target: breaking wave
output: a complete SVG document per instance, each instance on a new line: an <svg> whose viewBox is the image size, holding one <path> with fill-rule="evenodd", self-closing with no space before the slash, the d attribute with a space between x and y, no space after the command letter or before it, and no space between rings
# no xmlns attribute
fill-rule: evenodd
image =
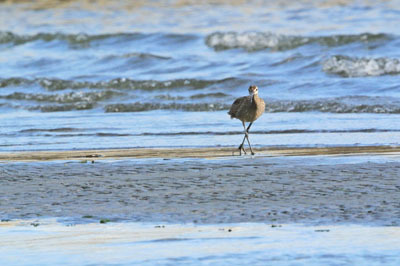
<svg viewBox="0 0 400 266"><path fill-rule="evenodd" d="M327 36L311 37L297 36L283 35L271 33L255 32L246 32L242 33L232 32L216 32L207 36L205 41L208 46L216 50L222 50L242 48L248 51L254 51L266 49L279 50L288 50L312 43L315 43L326 46L338 46L356 42L360 42L367 43L382 40L390 39L390 36L386 34L373 34L367 33L352 35L339 35Z"/></svg>
<svg viewBox="0 0 400 266"><path fill-rule="evenodd" d="M155 90L170 90L183 88L186 90L193 90L202 89L208 86L215 84L228 83L238 81L234 78L228 78L220 80L181 79L163 81L147 80L134 80L126 78L118 78L107 81L92 82L90 81L77 81L57 79L45 78L30 79L22 78L9 78L7 79L0 79L0 88L7 87L37 85L49 91L56 91L70 89L115 89L138 90L152 91Z"/></svg>
<svg viewBox="0 0 400 266"><path fill-rule="evenodd" d="M139 33L123 33L107 34L91 35L83 33L74 34L54 33L39 33L31 35L26 35L16 34L12 32L6 31L0 31L0 44L6 44L19 45L31 42L40 41L49 42L57 40L59 41L63 41L67 43L75 48L83 48L90 47L92 42L96 42L107 41L111 39L122 42L139 40L149 38L154 42L154 37L158 37L162 40L167 40L178 43L184 41L191 40L197 37L195 35L185 34L169 34L155 33L151 34ZM103 42L106 44L108 42Z"/></svg>
<svg viewBox="0 0 400 266"><path fill-rule="evenodd" d="M271 113L276 112L318 112L341 113L363 113L396 114L400 113L400 102L381 97L355 96L347 96L349 97L344 97L310 100L288 101L277 101L267 102L266 111Z"/></svg>
<svg viewBox="0 0 400 266"><path fill-rule="evenodd" d="M343 77L360 77L371 76L392 75L396 75L400 74L400 60L393 58L360 58L337 55L330 58L323 62L323 70L327 73L339 75Z"/></svg>

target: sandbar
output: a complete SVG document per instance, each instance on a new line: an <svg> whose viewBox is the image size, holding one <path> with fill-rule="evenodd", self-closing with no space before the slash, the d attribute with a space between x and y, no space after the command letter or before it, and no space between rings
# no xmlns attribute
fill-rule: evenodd
<svg viewBox="0 0 400 266"><path fill-rule="evenodd" d="M172 159L175 158L203 158L236 157L239 155L238 150L233 147L205 147L203 148L137 148L115 149L81 150L36 151L8 152L0 152L0 161L21 161L25 162L34 161L73 160L88 160L111 159L121 159L164 158ZM285 156L344 155L400 155L400 146L337 146L333 147L266 147L254 149L256 156L266 156L270 157Z"/></svg>

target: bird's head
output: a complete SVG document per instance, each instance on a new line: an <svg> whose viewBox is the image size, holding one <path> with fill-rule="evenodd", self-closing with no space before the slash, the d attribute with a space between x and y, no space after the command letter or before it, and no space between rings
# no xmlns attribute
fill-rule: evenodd
<svg viewBox="0 0 400 266"><path fill-rule="evenodd" d="M251 85L248 90L251 97L252 96L258 94L258 87L254 85Z"/></svg>

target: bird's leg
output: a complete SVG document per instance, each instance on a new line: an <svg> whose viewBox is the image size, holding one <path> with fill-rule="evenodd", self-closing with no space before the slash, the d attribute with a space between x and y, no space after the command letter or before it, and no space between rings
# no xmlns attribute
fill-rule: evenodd
<svg viewBox="0 0 400 266"><path fill-rule="evenodd" d="M247 154L243 146L244 146L244 141L243 141L238 148L239 150L239 154L240 156L242 154L242 150L245 155Z"/></svg>
<svg viewBox="0 0 400 266"><path fill-rule="evenodd" d="M246 136L247 141L251 152L251 155L255 155L255 154L252 149L248 136Z"/></svg>
<svg viewBox="0 0 400 266"><path fill-rule="evenodd" d="M248 133L251 126L253 122L250 122L249 126L247 127L246 132Z"/></svg>
<svg viewBox="0 0 400 266"><path fill-rule="evenodd" d="M244 154L247 154L243 146L244 146L244 142L248 134L246 129L245 122L242 121L243 126L244 130L244 132L245 136L244 136L243 140L238 149L239 149L240 154L240 156L243 149Z"/></svg>
<svg viewBox="0 0 400 266"><path fill-rule="evenodd" d="M249 136L249 130L252 124L252 122L251 122L246 130L245 137L247 140L252 156L253 155L255 154L252 149L249 139L248 134ZM244 143L244 140L243 141Z"/></svg>

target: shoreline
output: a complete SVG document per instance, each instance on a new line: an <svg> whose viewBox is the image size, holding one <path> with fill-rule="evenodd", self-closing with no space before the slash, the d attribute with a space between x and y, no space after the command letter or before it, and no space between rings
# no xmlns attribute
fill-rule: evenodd
<svg viewBox="0 0 400 266"><path fill-rule="evenodd" d="M207 147L205 148L136 148L114 149L72 150L48 151L29 151L7 152L0 152L0 162L35 162L46 161L69 160L86 160L123 159L144 159L163 158L167 159L190 158L198 158L211 159L229 157L239 157L236 147ZM366 155L400 155L400 146L345 146L323 147L274 147L254 148L257 157L304 156L325 156L329 155L333 156Z"/></svg>

